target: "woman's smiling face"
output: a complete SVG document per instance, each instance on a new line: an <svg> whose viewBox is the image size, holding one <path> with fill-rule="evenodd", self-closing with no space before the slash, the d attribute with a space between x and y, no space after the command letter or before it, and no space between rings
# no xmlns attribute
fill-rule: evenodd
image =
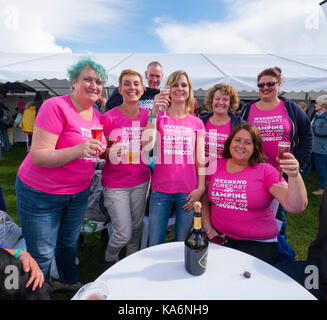
<svg viewBox="0 0 327 320"><path fill-rule="evenodd" d="M189 92L190 88L186 77L184 76L186 75L181 75L177 81L172 85L170 92L170 94L172 102L177 103L185 103L187 100L189 96Z"/></svg>
<svg viewBox="0 0 327 320"><path fill-rule="evenodd" d="M123 76L121 86L119 87L119 91L120 93L123 97L124 102L135 102L139 101L140 98L144 92L144 88L140 79L139 76L131 74L127 74Z"/></svg>
<svg viewBox="0 0 327 320"><path fill-rule="evenodd" d="M80 73L77 81L73 81L72 83L74 90L75 94L81 99L86 100L92 104L98 100L101 95L103 86L102 80L100 78L96 73L94 69L90 68L84 68Z"/></svg>
<svg viewBox="0 0 327 320"><path fill-rule="evenodd" d="M222 115L223 114L228 114L228 113L230 106L230 97L229 95L225 95L220 91L222 90L217 90L214 95L212 105L213 112L216 114Z"/></svg>
<svg viewBox="0 0 327 320"><path fill-rule="evenodd" d="M235 160L244 162L248 163L250 159L254 152L254 146L250 132L244 129L240 129L235 135L231 142L230 147L230 151L231 157Z"/></svg>
<svg viewBox="0 0 327 320"><path fill-rule="evenodd" d="M266 84L263 88L259 88L259 95L261 99L261 100L272 101L276 100L276 99L278 96L279 89L280 87L280 83L279 83L277 78L269 75L263 75L259 80L258 84L276 83L275 85L268 87Z"/></svg>

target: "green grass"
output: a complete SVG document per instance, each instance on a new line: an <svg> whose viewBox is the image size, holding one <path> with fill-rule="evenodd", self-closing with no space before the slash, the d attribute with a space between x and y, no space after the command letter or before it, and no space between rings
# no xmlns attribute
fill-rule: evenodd
<svg viewBox="0 0 327 320"><path fill-rule="evenodd" d="M305 260L307 257L308 248L311 242L315 237L317 232L319 217L319 213L320 197L312 195L312 191L316 190L318 187L318 180L317 173L313 170L305 180L308 196L308 200L309 202L306 210L301 213L297 214L287 214L287 223L288 221L287 229L288 241L296 253L297 260Z"/></svg>
<svg viewBox="0 0 327 320"><path fill-rule="evenodd" d="M318 215L320 198L310 193L318 187L318 180L316 172L312 172L305 180L308 193L309 203L305 211L299 214L288 214L288 222L287 229L288 241L296 253L296 260L305 260L307 256L308 247L316 235L318 223ZM13 217L17 224L19 224L16 206L15 184L16 174L19 166L26 155L26 143L17 145L9 152L3 153L0 162L0 185L4 192L7 208L7 212ZM106 245L100 242L100 232L94 234L85 236L85 245L78 249L79 266L80 274L80 282L85 283L93 281L102 273L104 256Z"/></svg>

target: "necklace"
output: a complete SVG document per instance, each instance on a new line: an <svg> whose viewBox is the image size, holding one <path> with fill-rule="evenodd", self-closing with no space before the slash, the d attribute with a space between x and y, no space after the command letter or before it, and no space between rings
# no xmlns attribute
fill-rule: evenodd
<svg viewBox="0 0 327 320"><path fill-rule="evenodd" d="M273 101L267 102L261 101L263 100L258 101L257 106L259 109L264 110L272 110L277 107L280 104L280 100L281 99L277 98Z"/></svg>
<svg viewBox="0 0 327 320"><path fill-rule="evenodd" d="M228 123L230 119L230 118L227 114L227 116L220 119L219 120L215 119L215 115L214 115L210 117L210 120L212 124L218 126L222 126Z"/></svg>
<svg viewBox="0 0 327 320"><path fill-rule="evenodd" d="M182 107L174 105L171 104L167 110L168 113L169 111L170 116L177 119L181 119L185 118L188 114L189 113L185 113L184 108L184 106Z"/></svg>

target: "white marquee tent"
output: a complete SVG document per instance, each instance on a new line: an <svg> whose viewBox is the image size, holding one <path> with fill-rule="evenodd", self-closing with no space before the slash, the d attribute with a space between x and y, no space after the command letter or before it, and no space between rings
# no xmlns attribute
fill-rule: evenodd
<svg viewBox="0 0 327 320"><path fill-rule="evenodd" d="M271 54L146 54L127 53L123 54L87 54L106 68L109 74L107 86L117 86L120 72L127 68L134 69L143 75L147 65L150 61L157 60L163 65L165 77L175 70L184 69L190 76L195 90L206 90L215 84L221 82L231 83L238 91L252 92L257 90L256 86L258 73L268 67L279 66L282 70L283 82L281 92L305 93L310 94L327 90L327 57L319 55L315 56L278 56ZM52 94L60 95L69 89L66 72L67 68L86 55L82 54L63 53L57 54L24 54L0 53L0 83L13 82L24 82L38 90L48 90Z"/></svg>
<svg viewBox="0 0 327 320"><path fill-rule="evenodd" d="M190 76L200 106L202 106L206 91L216 83L224 82L232 84L239 92L241 100L248 100L257 97L257 76L264 68L278 66L282 69L283 83L281 87L281 93L297 101L304 100L308 102L327 91L327 56L278 56L270 54L142 54L126 53L124 54L87 54L93 59L104 66L108 72L109 78L106 87L111 89L118 85L119 74L124 69L134 69L143 75L148 63L155 60L162 64L164 71L164 80L172 72L178 70L185 70ZM45 91L52 95L61 95L70 93L71 89L67 79L67 69L86 54L77 54L65 53L57 54L34 53L27 54L0 53L0 86L5 83L9 87L16 87L9 85L23 83L22 90L26 84L38 91ZM13 111L16 107L17 95L23 91L12 91L13 95L8 93L6 103ZM15 128L14 135L15 141L25 141L25 136L20 129ZM32 100L34 93L26 93L25 101Z"/></svg>

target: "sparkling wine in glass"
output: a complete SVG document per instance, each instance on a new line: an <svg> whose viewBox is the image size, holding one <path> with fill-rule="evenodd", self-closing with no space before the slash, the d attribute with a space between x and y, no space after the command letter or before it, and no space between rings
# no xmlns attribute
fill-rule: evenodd
<svg viewBox="0 0 327 320"><path fill-rule="evenodd" d="M91 128L91 130L92 138L97 140L101 142L102 141L103 125L100 125L100 124L96 126ZM101 159L99 157L99 153L97 150L96 155L93 159L94 162L101 161Z"/></svg>
<svg viewBox="0 0 327 320"><path fill-rule="evenodd" d="M128 163L131 164L137 164L139 163L139 159L140 155L139 152L140 148L139 144L138 144L134 142L130 141L128 155Z"/></svg>
<svg viewBox="0 0 327 320"><path fill-rule="evenodd" d="M160 89L160 93L163 94L167 95L168 98L170 91L170 86L166 85L161 88ZM163 113L162 117L167 117L167 107L164 105L162 105L162 106L164 110L164 115Z"/></svg>
<svg viewBox="0 0 327 320"><path fill-rule="evenodd" d="M279 180L278 185L285 186L282 182L282 170L280 166L280 162L279 160L281 160L285 159L285 153L290 153L291 149L291 143L286 141L279 141L278 143L278 162Z"/></svg>

